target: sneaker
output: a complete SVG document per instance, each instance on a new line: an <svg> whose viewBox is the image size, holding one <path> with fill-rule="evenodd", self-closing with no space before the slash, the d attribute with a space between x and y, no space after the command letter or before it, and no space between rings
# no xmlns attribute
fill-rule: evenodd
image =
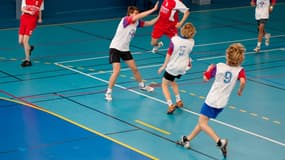
<svg viewBox="0 0 285 160"><path fill-rule="evenodd" d="M173 104L171 104L168 108L167 114L173 114L174 110L175 112L176 106Z"/></svg>
<svg viewBox="0 0 285 160"><path fill-rule="evenodd" d="M105 95L105 99L108 101L112 101L112 94L110 93L106 93Z"/></svg>
<svg viewBox="0 0 285 160"><path fill-rule="evenodd" d="M257 53L260 51L260 47L258 46L253 50Z"/></svg>
<svg viewBox="0 0 285 160"><path fill-rule="evenodd" d="M32 65L31 61L25 60L21 63L22 68L23 67L25 67L32 66Z"/></svg>
<svg viewBox="0 0 285 160"><path fill-rule="evenodd" d="M266 33L265 36L265 45L268 46L269 46L270 42L271 33L270 35L270 33Z"/></svg>
<svg viewBox="0 0 285 160"><path fill-rule="evenodd" d="M183 101L181 100L177 102L176 101L176 105L178 108L182 108L184 105L183 106Z"/></svg>
<svg viewBox="0 0 285 160"><path fill-rule="evenodd" d="M33 50L34 50L35 47L32 45L30 46L30 50L29 54L31 55Z"/></svg>
<svg viewBox="0 0 285 160"><path fill-rule="evenodd" d="M190 149L191 147L190 146L190 142L187 138L187 136L182 136L181 139L176 142L176 144L183 146L185 148Z"/></svg>
<svg viewBox="0 0 285 160"><path fill-rule="evenodd" d="M220 145L219 147L222 153L225 158L227 157L227 150L228 140L226 139L222 139L220 140L222 144L221 143L221 147Z"/></svg>
<svg viewBox="0 0 285 160"><path fill-rule="evenodd" d="M149 92L153 92L154 90L154 88L150 86L146 85L142 87L140 85L140 88L141 90Z"/></svg>
<svg viewBox="0 0 285 160"><path fill-rule="evenodd" d="M159 44L158 45L153 47L152 52L153 53L157 53L159 48L161 48L163 46L163 42L161 41L157 43Z"/></svg>

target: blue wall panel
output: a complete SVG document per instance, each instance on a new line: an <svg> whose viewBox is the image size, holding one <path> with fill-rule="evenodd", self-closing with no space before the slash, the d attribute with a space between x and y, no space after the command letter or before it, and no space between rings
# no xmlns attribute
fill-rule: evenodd
<svg viewBox="0 0 285 160"><path fill-rule="evenodd" d="M140 10L144 10L148 9L154 5L157 0L81 0L77 1L73 0L45 0L45 9L43 13L44 17L44 24L69 22L89 20L97 19L116 18L124 16L126 13L127 6L132 5L136 5ZM0 28L17 27L19 22L16 18L16 1L22 1L20 0L1 0L0 11L1 9L0 20ZM211 5L200 6L196 4L191 3L192 0L182 0L192 11L197 10L209 9L218 8L226 8L240 6L249 6L250 0L243 1L239 0L211 0ZM280 0L276 3L284 3L285 0ZM161 2L162 0L158 0Z"/></svg>

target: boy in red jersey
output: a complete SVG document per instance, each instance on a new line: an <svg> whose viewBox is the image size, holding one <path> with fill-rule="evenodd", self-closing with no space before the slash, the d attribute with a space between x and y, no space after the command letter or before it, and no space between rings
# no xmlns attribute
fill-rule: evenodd
<svg viewBox="0 0 285 160"><path fill-rule="evenodd" d="M37 22L42 23L42 15L41 11L43 10L43 0L22 0L22 3L21 8L22 14L20 19L19 36L19 44L23 46L24 47L25 55L25 59L22 63L21 66L24 67L31 66L32 64L30 58L31 53L34 48L34 47L29 44L29 40L31 35L32 35L33 30L36 28Z"/></svg>
<svg viewBox="0 0 285 160"><path fill-rule="evenodd" d="M152 33L151 45L153 46L153 50L152 51L153 53L157 53L159 48L163 45L163 43L157 41L164 35L168 36L170 38L177 34L178 32L178 28L180 28L188 17L190 13L189 8L188 8L179 0L164 0L161 6L159 13L159 18L155 25L154 26ZM179 15L178 17L179 12L183 13L183 17L179 22Z"/></svg>

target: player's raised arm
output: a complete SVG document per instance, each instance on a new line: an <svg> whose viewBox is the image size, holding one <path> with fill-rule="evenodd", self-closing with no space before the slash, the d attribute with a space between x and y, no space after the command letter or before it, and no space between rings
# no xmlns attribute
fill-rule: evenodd
<svg viewBox="0 0 285 160"><path fill-rule="evenodd" d="M155 6L153 8L146 11L145 11L133 16L132 19L134 21L141 19L151 14L157 10L158 8L158 6L159 2L156 2Z"/></svg>

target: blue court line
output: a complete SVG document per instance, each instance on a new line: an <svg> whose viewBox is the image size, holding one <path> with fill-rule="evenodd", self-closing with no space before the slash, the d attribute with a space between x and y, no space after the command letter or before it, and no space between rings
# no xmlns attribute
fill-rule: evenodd
<svg viewBox="0 0 285 160"><path fill-rule="evenodd" d="M126 159L134 160L132 159L145 160L150 159L157 160L158 158L152 156L128 145L121 142L73 121L62 116L37 106L23 102L0 97L0 125L2 129L0 133L0 140L2 144L8 144L0 146L0 159L14 159L29 160L33 158L44 160L45 159L56 158L53 156L62 157L68 157L69 160L81 158L94 159L121 159L128 160ZM51 141L51 139L58 139L55 141Z"/></svg>

